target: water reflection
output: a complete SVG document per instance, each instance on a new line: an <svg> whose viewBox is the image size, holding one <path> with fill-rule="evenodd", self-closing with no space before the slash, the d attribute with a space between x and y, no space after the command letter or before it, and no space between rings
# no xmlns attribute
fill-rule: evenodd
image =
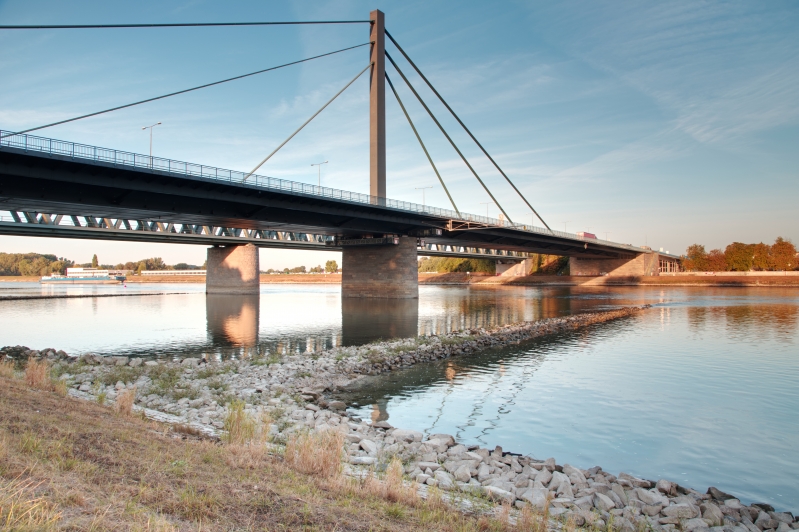
<svg viewBox="0 0 799 532"><path fill-rule="evenodd" d="M341 325L343 346L358 345L382 339L416 337L418 332L419 312L419 299L373 299L341 298L342 320Z"/></svg>
<svg viewBox="0 0 799 532"><path fill-rule="evenodd" d="M211 345L217 347L239 347L250 348L258 345L260 295L238 295L206 294L206 318L208 337Z"/></svg>

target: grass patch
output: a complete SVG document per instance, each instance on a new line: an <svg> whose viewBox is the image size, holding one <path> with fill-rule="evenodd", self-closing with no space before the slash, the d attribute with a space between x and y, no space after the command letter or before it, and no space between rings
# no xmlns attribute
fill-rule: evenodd
<svg viewBox="0 0 799 532"><path fill-rule="evenodd" d="M284 456L285 462L295 469L304 473L326 477L333 477L340 474L344 437L340 432L331 430L321 433L313 433L304 431L290 436L287 442Z"/></svg>
<svg viewBox="0 0 799 532"><path fill-rule="evenodd" d="M182 439L161 425L132 416L121 416L94 403L30 389L19 379L0 379L0 530L201 530L209 532L235 530L358 530L405 531L418 530L471 532L501 530L499 521L462 514L434 499L410 504L397 494L401 469L390 465L384 477L361 481L342 476L338 471L343 447L340 433L330 432L327 441L294 439L286 459L268 454L266 445L259 444L258 427L250 443L225 445L202 439ZM256 427L268 426L263 420L255 419ZM318 459L324 466L313 465Z"/></svg>
<svg viewBox="0 0 799 532"><path fill-rule="evenodd" d="M241 400L234 400L228 406L228 412L224 421L224 428L225 434L223 439L228 443L235 444L241 444L249 442L254 438L256 431L256 421L245 409L246 403Z"/></svg>
<svg viewBox="0 0 799 532"><path fill-rule="evenodd" d="M118 415L129 416L132 414L133 404L134 404L137 390L134 386L132 389L126 389L121 391L117 397L114 407Z"/></svg>
<svg viewBox="0 0 799 532"><path fill-rule="evenodd" d="M2 530L17 531L43 531L54 530L61 518L61 513L56 510L55 506L35 494L42 482L37 483L30 479L16 478L10 481L0 478L0 524Z"/></svg>
<svg viewBox="0 0 799 532"><path fill-rule="evenodd" d="M125 384L132 383L139 379L145 372L144 368L141 366L137 367L123 366L111 366L108 371L103 374L100 378L101 382L106 385L114 385L118 382L121 382Z"/></svg>

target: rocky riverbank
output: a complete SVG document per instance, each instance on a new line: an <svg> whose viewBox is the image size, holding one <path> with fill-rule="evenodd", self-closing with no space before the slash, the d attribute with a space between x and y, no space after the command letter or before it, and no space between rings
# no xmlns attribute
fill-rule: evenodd
<svg viewBox="0 0 799 532"><path fill-rule="evenodd" d="M790 513L777 512L767 504L744 505L737 499L714 488L702 493L666 480L651 481L623 473L615 475L596 467L582 469L566 464L558 465L554 458L539 460L504 451L460 444L447 434L424 435L420 432L395 428L385 422L371 423L348 414L344 403L335 399L336 392L366 375L373 375L427 361L514 344L537 337L631 316L647 307L636 307L511 325L489 330L475 329L444 335L392 341L355 347L339 347L327 351L284 356L272 354L240 360L218 361L193 358L169 361L85 354L75 359L52 349L32 351L22 347L0 349L0 358L23 359L33 357L51 359L58 375L72 386L72 394L101 401L112 400L123 390L136 388L138 405L174 423L181 423L210 435L222 431L231 400L243 401L253 417L268 416L272 421L270 432L277 443L299 430L341 431L347 443L347 459L351 465L381 469L395 456L401 459L410 480L464 496L485 498L522 507L528 504L579 526L611 527L628 532L645 529L728 532L786 532L799 527Z"/></svg>

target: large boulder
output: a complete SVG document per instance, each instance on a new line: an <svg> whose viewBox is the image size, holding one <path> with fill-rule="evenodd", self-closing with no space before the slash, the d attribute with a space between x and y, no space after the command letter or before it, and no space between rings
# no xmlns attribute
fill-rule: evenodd
<svg viewBox="0 0 799 532"><path fill-rule="evenodd" d="M533 505L533 507L542 510L547 507L550 495L549 494L549 490L545 488L530 488L523 492L520 498L528 502Z"/></svg>
<svg viewBox="0 0 799 532"><path fill-rule="evenodd" d="M508 491L502 489L495 486L484 486L483 488L484 492L489 499L497 501L508 502L512 503L516 500L516 496L512 493Z"/></svg>
<svg viewBox="0 0 799 532"><path fill-rule="evenodd" d="M455 488L454 478L444 470L440 469L435 472L434 477L436 481L439 488L443 490L451 490Z"/></svg>
<svg viewBox="0 0 799 532"><path fill-rule="evenodd" d="M607 496L600 493L595 493L593 501L595 507L601 511L605 511L607 512L616 507L615 503Z"/></svg>
<svg viewBox="0 0 799 532"><path fill-rule="evenodd" d="M672 517L680 519L691 519L699 516L699 510L695 506L685 503L679 503L664 508L661 513L667 517Z"/></svg>
<svg viewBox="0 0 799 532"><path fill-rule="evenodd" d="M408 443L417 442L421 442L423 437L423 433L417 431L401 429L396 429L390 434L398 441L403 441Z"/></svg>

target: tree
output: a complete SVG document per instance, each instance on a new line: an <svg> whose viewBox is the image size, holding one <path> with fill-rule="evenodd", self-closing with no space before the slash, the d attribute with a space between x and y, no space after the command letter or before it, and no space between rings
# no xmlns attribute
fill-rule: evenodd
<svg viewBox="0 0 799 532"><path fill-rule="evenodd" d="M707 271L707 254L703 245L693 244L687 248L686 255L683 259L683 268L688 271Z"/></svg>
<svg viewBox="0 0 799 532"><path fill-rule="evenodd" d="M777 271L787 271L796 269L797 265L796 255L797 251L795 246L789 240L785 240L779 236L771 247L769 257L769 263L770 269Z"/></svg>
<svg viewBox="0 0 799 532"><path fill-rule="evenodd" d="M746 244L735 242L726 247L724 254L726 260L727 270L732 271L747 271L751 270L753 266L754 248L754 244Z"/></svg>
<svg viewBox="0 0 799 532"><path fill-rule="evenodd" d="M325 265L325 272L328 273L336 273L338 270L338 265L336 261L334 260L328 260Z"/></svg>
<svg viewBox="0 0 799 532"><path fill-rule="evenodd" d="M99 264L98 258L96 254L94 254L92 259L91 266L93 268L97 268Z"/></svg>
<svg viewBox="0 0 799 532"><path fill-rule="evenodd" d="M758 271L768 270L770 266L769 264L770 258L770 246L767 245L761 242L753 246L753 256L752 269Z"/></svg>
<svg viewBox="0 0 799 532"><path fill-rule="evenodd" d="M727 267L727 264L724 253L719 249L715 249L710 251L707 255L706 260L706 271L717 272L726 271Z"/></svg>

